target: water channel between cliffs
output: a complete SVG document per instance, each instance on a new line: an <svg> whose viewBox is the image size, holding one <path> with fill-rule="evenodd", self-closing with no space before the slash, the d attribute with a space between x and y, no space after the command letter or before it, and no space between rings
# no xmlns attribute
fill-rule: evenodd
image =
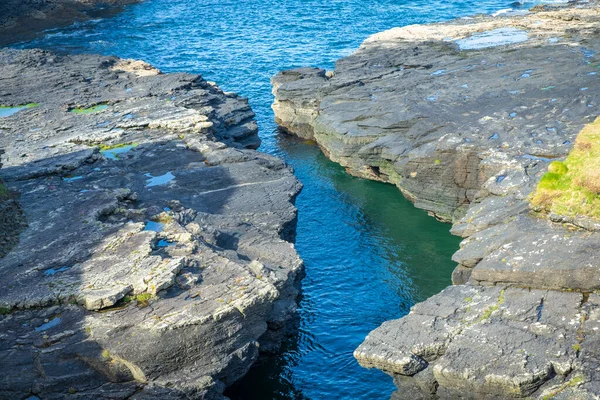
<svg viewBox="0 0 600 400"><path fill-rule="evenodd" d="M63 52L113 54L121 57L143 59L166 72L182 71L202 74L206 79L216 81L220 87L248 97L257 117L263 142L261 150L284 158L294 169L305 188L295 203L299 211L296 246L307 267L299 313L300 331L286 341L284 353L263 360L240 382L227 393L232 399L387 399L394 388L391 378L381 372L360 368L351 354L368 333L384 321L404 316L413 304L435 294L449 284L453 264L449 257L458 248L459 238L449 235L450 226L438 222L413 207L393 186L350 177L342 168L326 159L315 145L278 134L271 109L270 77L280 70L307 65L332 68L335 60L350 53L370 34L397 26L434 21L505 8L508 3L498 0L473 2L372 0L335 0L324 2L313 0L251 0L243 2L232 0L147 0L110 19L80 23L68 28L49 32L46 36L20 47L41 47Z"/></svg>

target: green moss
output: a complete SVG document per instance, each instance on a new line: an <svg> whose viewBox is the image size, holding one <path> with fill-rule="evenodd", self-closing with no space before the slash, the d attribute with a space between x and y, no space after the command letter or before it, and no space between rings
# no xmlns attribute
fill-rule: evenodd
<svg viewBox="0 0 600 400"><path fill-rule="evenodd" d="M584 216L592 218L600 218L600 118L592 123L585 126L578 135L575 146L563 162L555 161L550 164L547 172L541 179L536 190L530 198L531 204L539 210L566 216Z"/></svg>
<svg viewBox="0 0 600 400"><path fill-rule="evenodd" d="M577 352L579 352L581 348L580 344L578 342L577 344L575 344L571 347Z"/></svg>
<svg viewBox="0 0 600 400"><path fill-rule="evenodd" d="M137 301L149 301L152 297L153 296L149 293L142 293L135 296Z"/></svg>
<svg viewBox="0 0 600 400"><path fill-rule="evenodd" d="M125 296L121 301L125 304L132 302L132 301L136 301L137 305L141 307L145 307L149 305L149 303L153 296L149 293L142 293L135 295L131 295Z"/></svg>
<svg viewBox="0 0 600 400"><path fill-rule="evenodd" d="M11 309L10 308L0 307L0 315L6 315L10 313L11 311Z"/></svg>
<svg viewBox="0 0 600 400"><path fill-rule="evenodd" d="M549 165L548 170L551 173L557 174L559 176L566 174L568 172L568 168L566 164L564 162L558 161L554 161Z"/></svg>
<svg viewBox="0 0 600 400"><path fill-rule="evenodd" d="M80 107L71 108L69 111L75 114L90 114L104 111L108 109L108 105L105 103L100 103L86 108Z"/></svg>
<svg viewBox="0 0 600 400"><path fill-rule="evenodd" d="M438 159L435 160L435 165L438 165L442 162Z"/></svg>
<svg viewBox="0 0 600 400"><path fill-rule="evenodd" d="M470 303L472 301L472 297L468 297L464 299L465 302Z"/></svg>

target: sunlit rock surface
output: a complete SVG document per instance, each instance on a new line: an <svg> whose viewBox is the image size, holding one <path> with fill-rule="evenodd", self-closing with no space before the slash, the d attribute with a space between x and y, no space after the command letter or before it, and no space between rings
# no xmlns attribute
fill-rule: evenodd
<svg viewBox="0 0 600 400"><path fill-rule="evenodd" d="M302 187L282 160L251 150L259 145L254 115L245 99L222 91L194 74L163 74L143 62L96 56L59 56L45 51L0 51L0 104L4 106L34 105L0 118L0 146L4 151L0 176L23 213L25 228L0 259L0 398L13 399L32 395L42 398L134 398L138 399L221 398L223 389L247 372L261 350L275 351L294 313L303 266L293 246L296 212L293 202Z"/></svg>

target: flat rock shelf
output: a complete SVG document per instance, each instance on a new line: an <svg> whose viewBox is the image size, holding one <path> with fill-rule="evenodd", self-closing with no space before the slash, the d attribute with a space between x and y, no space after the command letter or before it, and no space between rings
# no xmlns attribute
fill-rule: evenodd
<svg viewBox="0 0 600 400"><path fill-rule="evenodd" d="M498 16L477 16L438 24L406 26L373 35L353 54L338 61L333 72L311 67L280 72L272 80L276 121L289 132L316 141L328 157L344 166L350 174L395 184L410 201L439 219L453 223L452 233L465 238L453 259L459 264L453 274L453 285L418 305L404 318L387 322L369 334L354 354L363 367L380 369L393 376L399 390L392 398L459 399L539 398L544 399L597 399L600 394L600 296L600 276L598 223L594 220L534 212L528 200L551 161L564 159L574 145L579 130L598 116L599 86L600 14L596 1L557 6L542 6Z"/></svg>
<svg viewBox="0 0 600 400"><path fill-rule="evenodd" d="M0 266L0 399L119 398L144 399L221 398L224 388L246 373L261 351L276 351L295 311L304 266L293 246L297 213L293 203L302 186L280 159L253 150L259 145L254 114L245 99L223 91L194 74L164 74L144 62L92 55L62 56L39 50L1 50L0 55L0 105L20 109L0 119L0 146L3 150L0 193L2 236Z"/></svg>

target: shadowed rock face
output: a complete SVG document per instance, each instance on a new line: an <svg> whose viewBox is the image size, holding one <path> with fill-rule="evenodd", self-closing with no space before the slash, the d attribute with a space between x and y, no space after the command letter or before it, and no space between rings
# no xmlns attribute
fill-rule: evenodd
<svg viewBox="0 0 600 400"><path fill-rule="evenodd" d="M28 225L10 251L0 259L0 398L24 398L31 394L46 399L65 397L163 399L193 398L220 399L224 388L246 373L260 351L276 351L295 310L303 266L293 246L296 212L293 202L301 187L290 169L279 159L251 150L259 145L253 114L245 99L222 91L193 74L163 74L143 62L96 56L60 56L39 50L19 51L0 51L0 105L39 104L0 119L0 147L5 150L0 176L11 191L17 194Z"/></svg>
<svg viewBox="0 0 600 400"><path fill-rule="evenodd" d="M394 184L416 205L442 220L453 222L452 233L466 238L453 258L459 264L453 274L453 286L414 307L407 317L387 322L372 332L354 353L361 366L382 369L394 377L399 390L392 398L454 399L555 398L597 399L600 394L598 346L600 325L598 296L590 293L600 289L600 265L597 260L600 227L597 221L533 213L527 199L551 161L567 156L581 127L598 116L598 93L589 92L598 85L600 14L596 2L552 8L539 7L524 15L497 18L477 17L446 23L398 28L372 36L352 55L337 62L334 73L312 68L284 71L273 78L274 109L278 123L292 133L315 140L330 158L346 167L349 173Z"/></svg>
<svg viewBox="0 0 600 400"><path fill-rule="evenodd" d="M3 0L0 4L0 46L4 46L15 42L33 39L40 32L47 29L70 25L75 22L109 15L119 10L120 6L139 2L140 0L29 0Z"/></svg>

